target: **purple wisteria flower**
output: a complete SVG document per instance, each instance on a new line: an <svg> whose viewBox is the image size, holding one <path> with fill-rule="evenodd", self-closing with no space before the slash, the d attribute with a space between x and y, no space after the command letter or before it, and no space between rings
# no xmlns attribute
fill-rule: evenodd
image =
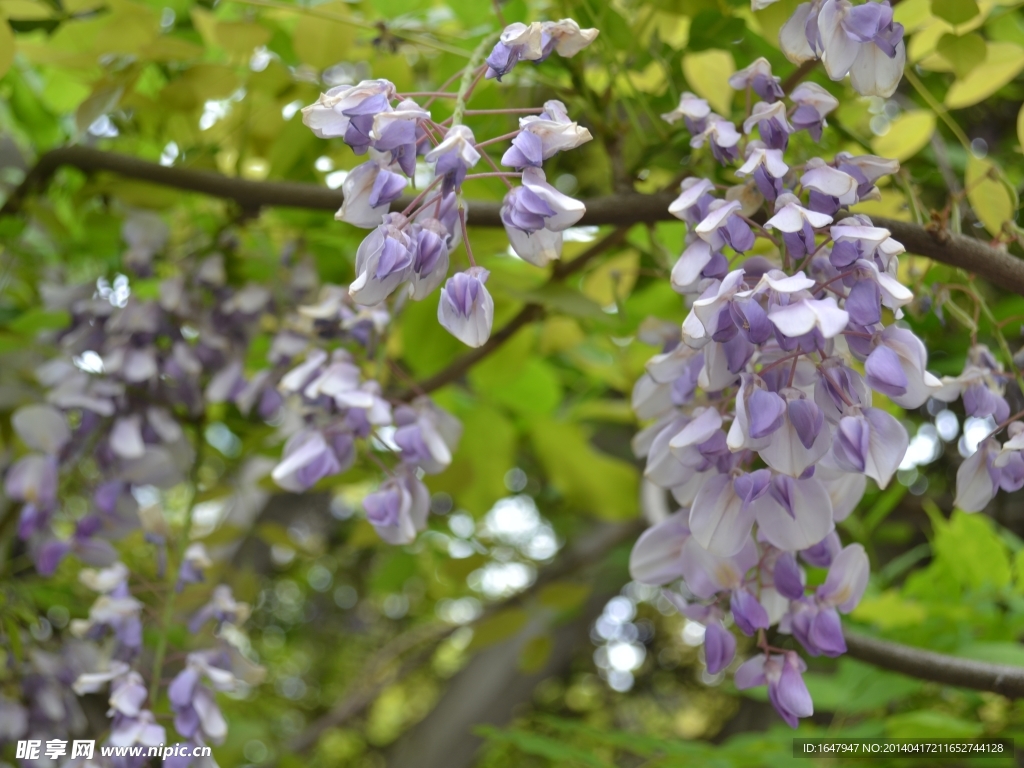
<svg viewBox="0 0 1024 768"><path fill-rule="evenodd" d="M429 512L430 496L426 487L414 474L403 472L386 480L377 491L365 497L363 503L367 519L374 527L383 540L391 544L407 544L415 540L417 534L425 528Z"/></svg>
<svg viewBox="0 0 1024 768"><path fill-rule="evenodd" d="M798 5L793 15L780 31L780 43L787 58L797 63L817 58L822 58L829 77L837 81L850 74L852 87L862 95L892 96L902 76L906 57L902 25L893 21L893 10L888 2L867 2L856 6L846 0L814 0Z"/></svg>
<svg viewBox="0 0 1024 768"><path fill-rule="evenodd" d="M435 175L443 178L441 190L446 195L461 186L468 172L482 158L476 147L476 141L472 132L466 125L457 125L450 128L446 134L443 141L426 154L425 160L435 163Z"/></svg>
<svg viewBox="0 0 1024 768"><path fill-rule="evenodd" d="M557 22L534 22L529 25L519 22L508 25L501 34L498 42L486 60L486 77L499 80L514 68L519 61L543 62L553 51L566 58L574 56L589 45L598 36L598 29L581 29L573 19L563 19Z"/></svg>
<svg viewBox="0 0 1024 768"><path fill-rule="evenodd" d="M493 300L484 285L490 273L482 267L472 267L465 271L457 273L448 279L442 291L438 308L438 321L444 328L461 341L471 347L481 347L489 338L493 322L494 307Z"/></svg>
<svg viewBox="0 0 1024 768"><path fill-rule="evenodd" d="M907 409L920 408L931 396L947 401L960 397L979 418L1008 414L1003 391L1007 377L982 347L973 350L963 375L941 381L930 373L925 345L900 320L913 295L899 280L900 244L863 214L852 214L849 207L877 196L876 181L899 167L895 161L842 153L831 161L813 157L798 163L786 160L790 134L806 129L816 141L837 101L820 87L800 87L787 104L766 61L759 61L735 76L733 85L760 95L743 127L746 137L689 93L667 120L685 119L696 148L710 142L711 155L726 167L744 157L736 173L747 182L724 190L709 179L687 178L668 210L686 224L682 253L671 271L671 286L685 298L688 311L678 331L649 339L662 345L631 393L634 412L646 425L632 443L637 456L646 460L645 481L670 493L680 508L638 539L630 560L631 576L642 583L669 585L681 578L688 599L670 588L664 594L686 616L705 625L705 660L710 673L730 666L737 646L724 620L728 611L738 631L757 638L758 652L736 670L737 688L767 685L770 702L791 727L814 712L802 675L806 666L794 650L769 644L768 628L792 637L808 654L835 656L846 651L840 616L856 607L868 584L868 559L860 544L843 546L835 526L850 515L866 491L868 479L885 489L903 461L910 440L899 418L874 402L877 395ZM981 509L1000 488L1024 487L1024 426L1012 423L1007 443L991 437L960 467L957 504L968 510ZM812 591L804 565L830 569L824 583ZM748 138L756 126L761 140Z"/></svg>

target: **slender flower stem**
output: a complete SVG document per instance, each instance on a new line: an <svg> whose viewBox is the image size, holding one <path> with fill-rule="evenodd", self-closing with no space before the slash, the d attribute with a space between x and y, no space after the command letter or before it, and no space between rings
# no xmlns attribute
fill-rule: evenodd
<svg viewBox="0 0 1024 768"><path fill-rule="evenodd" d="M465 180L487 178L495 178L499 177L504 178L519 178L522 174L511 172L506 172L499 171L495 172L485 172L466 175Z"/></svg>
<svg viewBox="0 0 1024 768"><path fill-rule="evenodd" d="M410 217L415 216L424 210L425 210L432 204L437 203L439 209L442 200L444 196L441 192L427 199L415 210L407 214L402 214ZM438 211L435 211L434 218L437 218Z"/></svg>
<svg viewBox="0 0 1024 768"><path fill-rule="evenodd" d="M458 210L460 223L463 237L463 241L465 246L469 262L473 267L477 266L471 249L466 223L465 209L461 204L461 198Z"/></svg>
<svg viewBox="0 0 1024 768"><path fill-rule="evenodd" d="M444 176L438 176L427 186L423 190L417 197L412 200L406 208L402 211L402 215L408 216L414 208L430 191L432 189L443 180Z"/></svg>
<svg viewBox="0 0 1024 768"><path fill-rule="evenodd" d="M1024 411L1016 413L1000 424L991 432L983 438L982 442L996 435L1001 431L1012 423L1024 417Z"/></svg>
<svg viewBox="0 0 1024 768"><path fill-rule="evenodd" d="M785 356L761 368L758 374L762 375L766 372L775 368L791 360L797 360L806 353L800 351Z"/></svg>
<svg viewBox="0 0 1024 768"><path fill-rule="evenodd" d="M149 695L149 704L151 709L155 708L161 683L162 669L167 649L168 633L176 603L177 591L176 587L182 560L190 539L192 518L194 512L199 480L199 471L203 464L205 440L204 429L205 419L201 418L195 423L196 439L196 454L191 473L185 518L175 546L174 558L167 565L166 574L168 589L162 613L160 632L155 649Z"/></svg>
<svg viewBox="0 0 1024 768"><path fill-rule="evenodd" d="M483 63L488 49L492 48L500 33L493 33L484 37L474 50L463 72L452 115L452 126L462 124L467 102L480 77L486 72L486 67Z"/></svg>
<svg viewBox="0 0 1024 768"><path fill-rule="evenodd" d="M459 69L443 82L437 89L437 92L446 93L449 86L461 77L463 73L463 69ZM432 96L425 102L424 107L427 108L435 101L438 96Z"/></svg>
<svg viewBox="0 0 1024 768"><path fill-rule="evenodd" d="M1013 362L1013 354L999 324L987 303L978 291L972 275L970 286L974 293L977 308L985 317L993 327L994 334L1007 363L1014 374L1015 379L1022 392L1024 392L1024 375L1017 369Z"/></svg>
<svg viewBox="0 0 1024 768"><path fill-rule="evenodd" d="M512 139L519 135L520 131L516 130L500 136L494 137L478 143L474 146L478 149L496 143Z"/></svg>
<svg viewBox="0 0 1024 768"><path fill-rule="evenodd" d="M464 115L468 116L475 115L489 115L512 114L539 114L544 111L544 107L534 107L532 108L511 108L489 109L468 109L464 110Z"/></svg>
<svg viewBox="0 0 1024 768"><path fill-rule="evenodd" d="M486 162L491 166L495 173L500 174L504 173L490 156L487 152L482 152L481 155ZM513 190L513 185L505 175L501 175L500 177L504 183L505 183L509 190ZM514 175L519 176L519 173Z"/></svg>

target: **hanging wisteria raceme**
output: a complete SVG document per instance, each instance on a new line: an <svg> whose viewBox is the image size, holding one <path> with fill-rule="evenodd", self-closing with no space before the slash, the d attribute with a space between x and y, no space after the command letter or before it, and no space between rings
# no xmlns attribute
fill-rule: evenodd
<svg viewBox="0 0 1024 768"><path fill-rule="evenodd" d="M704 178L687 177L669 211L688 225L683 250L670 275L673 288L688 299L689 312L678 333L671 334L632 391L637 417L651 423L634 438L635 453L646 460L646 480L670 492L681 509L646 532L633 547L630 572L641 583L668 585L681 580L684 590L665 593L684 615L705 625L705 658L710 673L722 671L734 660L736 641L722 622L728 613L741 633L756 637L761 652L736 669L737 688L767 685L769 699L791 727L814 710L802 676L805 665L795 650L769 644L767 630L794 637L807 655L840 656L846 649L839 615L855 608L868 583L869 561L860 544L842 545L834 528L858 506L869 477L882 489L893 479L909 444L906 429L890 411L877 405L878 394L903 409L917 409L931 397L949 401L962 397L968 414L1010 423L1002 369L986 348L976 347L962 376L941 381L927 371L927 351L915 334L898 321L913 295L899 280L898 257L904 248L867 216L848 211L855 203L878 198L877 180L898 170L898 162L872 156L796 159L785 156L791 134L807 130L816 141L838 101L817 85L798 85L786 106L779 83L763 58L732 77L732 86L758 96L740 129L692 94L684 94L677 109L663 117L671 123L683 119L696 149L707 144L715 158L745 182L729 188ZM1009 423L1009 440L1002 445L990 436L958 472L957 505L966 511L980 511L1000 488L1013 491L1024 485L1024 424ZM808 588L805 566L829 569L822 586Z"/></svg>
<svg viewBox="0 0 1024 768"><path fill-rule="evenodd" d="M344 203L335 218L371 231L356 253L356 278L348 288L353 301L362 306L379 305L403 286L413 300L423 300L444 282L438 306L438 323L468 346L479 347L489 339L493 321L493 303L485 284L490 272L476 264L465 227L470 212L462 196L462 186L468 178L500 177L510 189L500 212L513 250L526 261L542 267L561 256L562 233L581 219L585 206L548 184L542 167L545 160L592 139L589 131L571 120L562 101L550 100L542 108L506 110L511 113L536 112L520 118L518 131L480 141L464 122L474 89L483 77L500 80L521 61L542 62L554 53L567 58L575 55L597 38L597 29L582 29L572 20L509 24L484 60L491 38L484 41L462 73L458 92L427 93L424 105L398 92L391 82L381 79L332 88L302 110L304 123L320 138L340 138L356 153L370 158L348 173L343 183ZM433 166L433 177L404 210L395 213L389 209L415 178L418 155ZM464 241L470 268L447 279L452 251ZM436 99L455 99L452 117L437 123L428 108ZM486 147L505 140L512 143L499 162L515 172L502 172ZM482 160L494 170L470 173ZM514 187L509 178L521 177L522 186ZM309 446L303 456L316 451Z"/></svg>

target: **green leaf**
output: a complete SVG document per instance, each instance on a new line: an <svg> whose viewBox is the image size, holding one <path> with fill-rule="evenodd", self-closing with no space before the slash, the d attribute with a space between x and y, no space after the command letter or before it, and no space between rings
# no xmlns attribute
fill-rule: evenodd
<svg viewBox="0 0 1024 768"><path fill-rule="evenodd" d="M888 672L845 657L840 659L835 674L806 673L804 678L815 704L816 710L854 714L878 709L900 701L918 692L922 687L922 682L897 674Z"/></svg>
<svg viewBox="0 0 1024 768"><path fill-rule="evenodd" d="M1001 233L1004 222L1012 222L1015 217L1015 204L1007 186L1002 180L1002 173L993 162L972 156L968 158L965 174L965 187L968 199L975 213L992 236Z"/></svg>
<svg viewBox="0 0 1024 768"><path fill-rule="evenodd" d="M487 390L488 396L493 400L518 413L539 415L553 412L562 401L563 393L561 381L555 368L541 359L532 358L523 365L518 375L512 375L502 383Z"/></svg>
<svg viewBox="0 0 1024 768"><path fill-rule="evenodd" d="M955 26L966 22L974 18L979 12L979 7L975 0L932 0L931 6L933 14Z"/></svg>
<svg viewBox="0 0 1024 768"><path fill-rule="evenodd" d="M706 99L712 107L720 113L728 115L731 111L733 92L727 81L735 71L735 65L733 57L729 50L711 49L695 53L689 53L684 56L682 62L683 73L691 89L698 95Z"/></svg>
<svg viewBox="0 0 1024 768"><path fill-rule="evenodd" d="M8 23L4 20L0 20L0 77L3 77L10 68L13 62L15 50L15 42L13 34Z"/></svg>
<svg viewBox="0 0 1024 768"><path fill-rule="evenodd" d="M604 317L601 306L577 290L563 284L547 284L536 289L519 292L510 292L508 294L524 301L535 302L560 313L580 317Z"/></svg>
<svg viewBox="0 0 1024 768"><path fill-rule="evenodd" d="M529 616L525 610L513 607L504 609L475 625L473 637L468 646L468 651L476 651L510 638L526 625Z"/></svg>
<svg viewBox="0 0 1024 768"><path fill-rule="evenodd" d="M351 57L350 49L354 46L356 38L356 29L351 25L320 16L306 13L301 15L295 27L292 40L295 52L303 62L320 69L324 69ZM348 15L350 4L345 2L332 2L316 6L317 12L327 12L343 17Z"/></svg>
<svg viewBox="0 0 1024 768"><path fill-rule="evenodd" d="M13 332L26 335L36 333L45 330L53 330L65 328L70 322L70 315L64 311L51 312L43 309L32 309L20 315L8 324L8 329Z"/></svg>
<svg viewBox="0 0 1024 768"><path fill-rule="evenodd" d="M463 436L453 458L452 465L444 472L428 479L429 487L435 492L444 491L452 495L457 505L476 515L482 515L500 498L508 493L503 477L515 464L517 435L514 426L498 409L475 402L471 407L455 411L463 424Z"/></svg>
<svg viewBox="0 0 1024 768"><path fill-rule="evenodd" d="M612 764L603 761L586 749L575 746L567 741L516 729L501 730L490 726L478 726L474 731L492 741L502 741L510 744L526 754L549 759L556 765L569 767L584 766L588 768L613 768Z"/></svg>
<svg viewBox="0 0 1024 768"><path fill-rule="evenodd" d="M1017 116L1016 127L1016 132L1018 141L1023 152L1024 150L1024 106L1023 104Z"/></svg>
<svg viewBox="0 0 1024 768"><path fill-rule="evenodd" d="M984 62L987 52L986 41L980 34L974 32L959 36L948 33L942 36L936 46L936 51L949 62L957 76L962 79L968 75L975 67Z"/></svg>
<svg viewBox="0 0 1024 768"><path fill-rule="evenodd" d="M936 117L930 110L912 110L904 113L894 120L886 133L873 139L871 145L872 151L881 156L904 161L916 154L929 143L936 127Z"/></svg>
<svg viewBox="0 0 1024 768"><path fill-rule="evenodd" d="M969 75L956 81L948 90L945 99L945 105L953 110L973 105L987 98L1015 78L1024 67L1024 48L1013 43L999 42L989 42L987 49L987 55L984 62L972 69Z"/></svg>
<svg viewBox="0 0 1024 768"><path fill-rule="evenodd" d="M736 16L724 15L720 11L706 10L697 14L692 20L689 31L689 39L687 45L689 51L701 51L733 45L745 37L746 27L744 20Z"/></svg>
<svg viewBox="0 0 1024 768"><path fill-rule="evenodd" d="M976 642L957 649L956 655L993 664L1015 666L1024 668L1024 646L1016 642Z"/></svg>
<svg viewBox="0 0 1024 768"><path fill-rule="evenodd" d="M551 637L548 633L531 638L521 649L518 661L519 668L523 673L530 674L539 672L543 669L549 658L553 647L553 642Z"/></svg>
<svg viewBox="0 0 1024 768"><path fill-rule="evenodd" d="M980 722L971 722L937 711L922 710L902 713L889 718L886 722L886 735L892 738L910 738L915 739L938 738L972 738L981 735L985 726Z"/></svg>
<svg viewBox="0 0 1024 768"><path fill-rule="evenodd" d="M552 583L541 589L538 595L538 600L543 606L562 611L571 611L581 606L590 594L591 586L587 584L572 582L563 581Z"/></svg>
<svg viewBox="0 0 1024 768"><path fill-rule="evenodd" d="M627 519L636 515L638 502L638 472L632 465L599 452L590 443L580 425L566 422L538 421L531 426L531 435L535 449L552 484L574 505L586 512L605 519Z"/></svg>
<svg viewBox="0 0 1024 768"><path fill-rule="evenodd" d="M996 533L991 520L983 515L971 514L955 511L948 523L937 528L933 546L936 559L948 567L962 585L976 589L985 586L1000 588L1010 582L1011 574L1009 557L1006 546Z"/></svg>
<svg viewBox="0 0 1024 768"><path fill-rule="evenodd" d="M852 618L861 622L873 624L883 629L918 625L927 618L927 610L921 604L904 599L896 589L890 589L878 595L864 598L851 614Z"/></svg>

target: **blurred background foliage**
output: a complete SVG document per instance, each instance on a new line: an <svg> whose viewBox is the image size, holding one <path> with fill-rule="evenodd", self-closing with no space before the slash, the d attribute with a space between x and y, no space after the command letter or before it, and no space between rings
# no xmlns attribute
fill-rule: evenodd
<svg viewBox="0 0 1024 768"><path fill-rule="evenodd" d="M701 627L671 612L657 592L629 582L626 554L641 525L629 392L650 354L651 316L678 323L685 312L666 275L683 239L681 222L633 227L621 244L560 285L510 255L502 230L474 229L473 250L490 272L498 327L531 301L547 312L436 398L463 421L466 432L451 469L434 478L431 529L407 548L385 546L356 511L375 474L357 470L303 498L279 494L262 477L277 451L269 427L222 406L209 428L197 533L219 560L210 582L225 581L255 608L248 628L252 652L269 671L266 684L234 700L222 696L231 733L214 754L221 765L778 766L791 760L791 733L753 691L743 695L702 668ZM337 188L357 159L340 141L315 139L296 113L330 86L383 76L407 91L431 91L462 66L479 39L499 26L492 4L475 0L371 0L299 4L272 0L0 0L0 186L9 195L46 150L77 143L158 163L256 181L289 180ZM727 86L729 74L763 55L783 78L796 69L778 51L777 33L796 5L785 0L753 13L745 0L511 0L499 5L506 21L570 17L603 33L583 55L480 84L473 108L531 106L559 97L596 140L557 159L556 185L577 197L669 188L685 173L712 173L710 156L691 157L687 137L658 118L691 89L725 115L742 113L744 97ZM1021 252L1016 224L1024 131L1024 16L1019 3L988 0L902 0L895 13L908 32L907 76L892 99L862 98L816 69L808 74L842 100L819 151L872 152L898 158L904 166L865 212L925 223L933 218ZM25 200L20 215L0 218L0 397L2 449L14 449L5 415L39 396L29 372L51 352L38 336L67 322L39 293L44 281L94 281L99 288L152 296L157 281L123 277L121 225L132 210L156 210L172 228L166 263L215 246L227 249L229 279L277 286L296 269L315 273L317 283L348 283L362 233L321 211L280 208L246 212L228 202L112 175L61 168L44 193ZM874 573L868 595L851 618L866 632L967 657L1024 665L1024 505L1020 494L999 496L989 516L953 512L952 481L966 445L989 430L942 406L900 414L916 437L895 485L870 493L840 532L868 548ZM995 695L945 688L842 659L812 661L808 682L817 710L797 735L1024 737L1024 706ZM910 256L903 267L919 298L907 318L930 349L933 371L959 374L972 337L1010 356L1020 347L1024 298L978 283L979 309L945 285L975 285L968 275ZM5 641L0 655L22 653L15 640L25 631L44 645L86 612L89 599L67 561L52 581L37 578L23 557L4 560L0 596ZM464 349L435 322L432 300L404 307L386 349L418 380L445 369ZM567 260L607 233L580 227L565 246ZM512 118L477 116L477 136L506 133ZM500 200L500 181L470 181L469 198ZM124 548L127 565L144 570L148 551L138 540ZM257 367L275 329L269 319L251 355ZM185 595L183 613L207 599L201 588ZM182 627L171 642L187 650L191 640Z"/></svg>

